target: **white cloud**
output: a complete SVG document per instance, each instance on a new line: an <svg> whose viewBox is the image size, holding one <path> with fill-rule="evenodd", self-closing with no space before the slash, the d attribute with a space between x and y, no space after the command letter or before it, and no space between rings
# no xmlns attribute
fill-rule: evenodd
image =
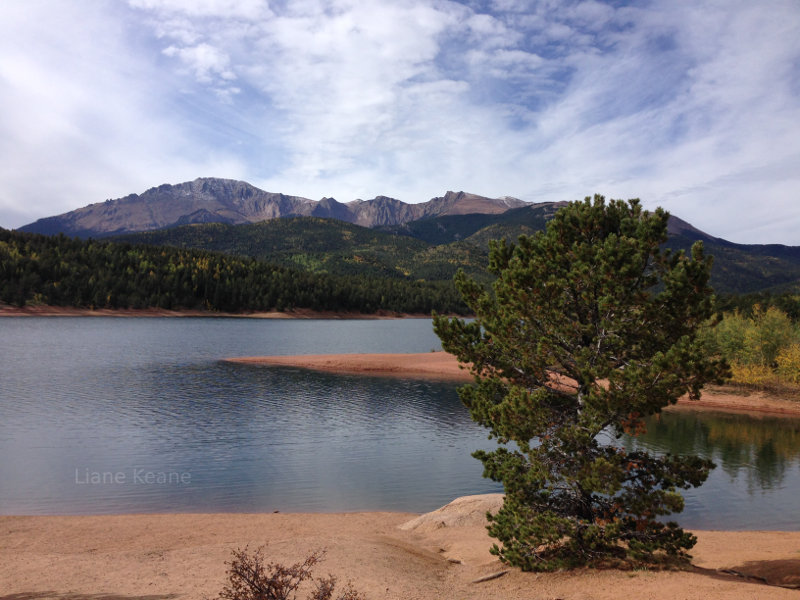
<svg viewBox="0 0 800 600"><path fill-rule="evenodd" d="M130 5L137 8L164 14L184 15L188 17L215 17L245 19L259 19L271 14L267 0L129 0Z"/></svg>
<svg viewBox="0 0 800 600"><path fill-rule="evenodd" d="M236 159L205 149L193 153L192 144L180 122L172 120L169 109L170 96L163 90L164 76L139 55L143 49L134 46L122 16L109 4L86 4L42 2L6 3L0 6L0 94L2 105L0 112L0 151L5 158L0 164L0 178L4 183L0 198L0 214L12 216L15 227L42 216L62 212L109 197L121 196L167 180L196 177L210 170L244 174Z"/></svg>
<svg viewBox="0 0 800 600"><path fill-rule="evenodd" d="M579 3L568 10L569 17L578 24L592 31L601 31L608 23L614 19L614 9L606 4L592 0Z"/></svg>
<svg viewBox="0 0 800 600"><path fill-rule="evenodd" d="M641 196L648 207L660 203L704 230L740 241L777 241L799 244L797 195L800 151L800 10L794 0L776 0L768 5L735 0L720 4L661 0L620 8L610 3L495 0L490 11L446 0L295 0L288 2L216 0L130 0L128 7L115 2L78 3L5 0L0 6L0 147L6 159L0 169L5 191L0 196L0 223L10 226L97 200L204 175L243 178L274 191L344 200L385 194L416 202L455 188L491 195L514 195L530 200L574 199L596 192L617 197Z"/></svg>
<svg viewBox="0 0 800 600"><path fill-rule="evenodd" d="M201 43L197 45L179 48L175 46L168 46L163 52L166 56L177 57L187 65L193 72L198 82L203 83L211 83L218 79L225 81L235 80L236 76L230 68L230 59L224 52L206 43Z"/></svg>

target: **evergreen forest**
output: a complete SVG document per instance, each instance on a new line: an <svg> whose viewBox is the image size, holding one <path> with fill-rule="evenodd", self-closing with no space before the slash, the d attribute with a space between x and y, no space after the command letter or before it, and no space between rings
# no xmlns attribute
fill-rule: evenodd
<svg viewBox="0 0 800 600"><path fill-rule="evenodd" d="M448 281L428 281L358 275L341 275L315 272L267 263L250 257L226 255L213 251L69 238L63 235L47 236L0 229L0 302L14 306L45 305L85 308L127 308L198 309L238 313L242 312L303 309L373 314L380 311L429 315L432 310L464 315L466 308L452 283Z"/></svg>

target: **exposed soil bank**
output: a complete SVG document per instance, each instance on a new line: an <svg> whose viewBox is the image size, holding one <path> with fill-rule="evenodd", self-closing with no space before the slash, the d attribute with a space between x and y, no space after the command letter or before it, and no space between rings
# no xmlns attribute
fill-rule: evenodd
<svg viewBox="0 0 800 600"><path fill-rule="evenodd" d="M232 362L273 366L290 366L331 372L383 376L399 376L471 382L472 377L467 370L460 367L454 356L444 352L429 352L414 354L350 354L248 357L225 359ZM771 395L764 392L743 392L737 388L721 386L711 386L705 390L700 400L694 402L686 397L680 399L676 405L666 410L693 409L800 417L800 402Z"/></svg>
<svg viewBox="0 0 800 600"><path fill-rule="evenodd" d="M171 310L155 308L134 309L130 308L110 309L92 309L41 305L35 306L18 307L0 304L0 317L6 316L15 317L23 316L50 317L68 316L73 317L214 317L241 318L290 319L370 319L431 318L426 314L411 314L382 311L367 314L329 311L316 311L308 309L297 309L286 312L271 311L265 312L231 313L191 309Z"/></svg>
<svg viewBox="0 0 800 600"><path fill-rule="evenodd" d="M248 545L251 549L267 543L266 559L291 565L316 549L327 548L325 560L314 572L318 576L335 575L343 584L348 579L371 600L394 599L449 600L474 599L521 600L558 599L631 600L647 599L730 600L749 599L797 600L798 591L763 584L800 585L800 532L696 532L700 541L694 549L694 569L677 572L590 570L535 575L507 568L487 552L492 542L484 527L484 512L498 505L497 495L460 498L444 508L424 516L396 513L306 514L208 514L29 517L0 517L0 597L4 600L96 600L151 600L213 598L222 589L231 549ZM507 569L504 576L477 584L476 579Z"/></svg>

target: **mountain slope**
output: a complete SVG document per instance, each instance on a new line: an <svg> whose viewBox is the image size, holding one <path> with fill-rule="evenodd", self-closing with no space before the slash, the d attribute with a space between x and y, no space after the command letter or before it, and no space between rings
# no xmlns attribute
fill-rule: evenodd
<svg viewBox="0 0 800 600"><path fill-rule="evenodd" d="M702 239L705 253L713 257L711 284L718 293L737 294L753 293L800 283L800 247L793 247L778 245L752 245L736 244L720 238ZM684 235L670 236L667 246L675 250L689 250L697 238Z"/></svg>
<svg viewBox="0 0 800 600"><path fill-rule="evenodd" d="M338 220L313 217L292 217L250 224L234 225L216 223L191 225L114 237L113 241L128 243L203 249L232 255L247 256L277 264L318 272L404 278L410 274L400 266L401 258L411 256L428 248L428 244L415 238L393 235Z"/></svg>
<svg viewBox="0 0 800 600"><path fill-rule="evenodd" d="M242 225L212 224L198 224L162 230L117 236L109 239L115 242L200 249L256 258L274 264L320 273L449 282L459 268L481 279L487 280L488 248L465 242L439 245L433 245L414 237L396 235L336 220L311 217L296 217Z"/></svg>
<svg viewBox="0 0 800 600"><path fill-rule="evenodd" d="M771 289L783 289L800 283L800 247L779 245L759 245L739 244L709 235L671 214L668 224L669 237L665 247L689 252L695 241L703 241L705 254L713 256L711 284L718 293L727 294L751 293ZM552 214L537 214L536 205L506 212L496 221L465 238L465 242L485 247L490 239L505 238L513 242L521 234L529 234L544 228L545 222Z"/></svg>
<svg viewBox="0 0 800 600"><path fill-rule="evenodd" d="M517 236L511 235L512 229L518 228L520 233L530 233L544 228L546 223L565 202L552 203L552 202L531 204L492 214L464 214L439 216L417 220L399 225L377 227L380 231L414 237L436 245L465 240L481 231L495 226L501 234L494 237L506 237L514 240ZM475 243L482 243L476 237Z"/></svg>
<svg viewBox="0 0 800 600"><path fill-rule="evenodd" d="M409 204L382 195L371 200L358 200L344 204L330 197L317 201L295 196L267 192L241 181L212 178L199 178L194 181L173 185L165 184L142 193L90 205L61 215L45 218L19 228L23 232L50 234L62 233L80 237L97 237L161 229L195 223L216 223L239 224L293 216L312 216L336 219L369 227L400 224L426 217L472 213L496 214L528 204L513 198L492 199L462 192L451 192L423 203Z"/></svg>
<svg viewBox="0 0 800 600"><path fill-rule="evenodd" d="M408 235L400 235L380 229L370 229L336 220L311 218L278 219L256 224L241 225L201 224L114 238L124 242L199 248L255 257L270 262L316 272L363 275L433 281L450 280L459 267L480 280L488 281L488 240L503 238L513 241L521 234L531 234L543 229L557 205L534 205L508 211L500 215L447 216L413 222L391 230L403 231ZM708 235L677 219L670 219L670 230L674 231L666 245L676 250L689 250L695 241L702 240L707 254L714 256L711 283L719 293L750 293L793 284L800 281L800 248L775 245L740 245ZM439 243L450 238L459 241Z"/></svg>
<svg viewBox="0 0 800 600"><path fill-rule="evenodd" d="M198 179L194 181L175 185L163 185L148 190L140 195L134 194L118 199L94 204L60 215L39 220L19 229L26 232L50 234L59 233L81 237L100 237L128 232L145 231L192 223L217 222L233 224L268 219L291 214L310 214L314 208L312 201L299 197L265 192L244 182L219 179Z"/></svg>

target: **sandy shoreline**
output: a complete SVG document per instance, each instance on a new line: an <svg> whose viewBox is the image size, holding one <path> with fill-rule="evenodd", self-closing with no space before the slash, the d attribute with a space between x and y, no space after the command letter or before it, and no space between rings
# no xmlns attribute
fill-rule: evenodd
<svg viewBox="0 0 800 600"><path fill-rule="evenodd" d="M460 367L455 357L444 352L428 352L415 354L351 354L241 357L224 359L230 362L245 364L304 368L337 373L384 376L415 377L466 382L473 381L469 371ZM666 410L711 410L791 417L800 417L800 402L785 399L762 392L744 392L736 388L724 386L710 386L704 392L700 400L692 401L687 398L681 398L676 405Z"/></svg>
<svg viewBox="0 0 800 600"><path fill-rule="evenodd" d="M233 318L284 319L353 319L364 320L379 319L430 318L430 314L411 314L382 311L367 314L359 313L324 311L316 311L308 309L297 309L285 312L271 311L240 313L232 313L191 309L172 310L157 308L134 309L130 308L108 309L95 309L53 306L48 305L19 307L0 304L0 317L119 317L123 318L142 317L174 317Z"/></svg>
<svg viewBox="0 0 800 600"><path fill-rule="evenodd" d="M498 506L498 495L461 498L445 508L423 516L398 513L301 514L208 514L30 517L0 517L0 598L10 600L171 599L215 597L225 582L225 564L232 548L267 544L266 559L291 565L315 549L326 548L325 560L314 573L318 576L333 574L343 582L349 579L371 599L569 599L623 600L654 599L797 599L798 591L764 584L800 585L800 532L699 532L692 570L677 572L586 570L548 574L528 574L506 567L487 552L492 542L483 525L485 509ZM480 577L505 570L509 573L492 581L473 583Z"/></svg>

